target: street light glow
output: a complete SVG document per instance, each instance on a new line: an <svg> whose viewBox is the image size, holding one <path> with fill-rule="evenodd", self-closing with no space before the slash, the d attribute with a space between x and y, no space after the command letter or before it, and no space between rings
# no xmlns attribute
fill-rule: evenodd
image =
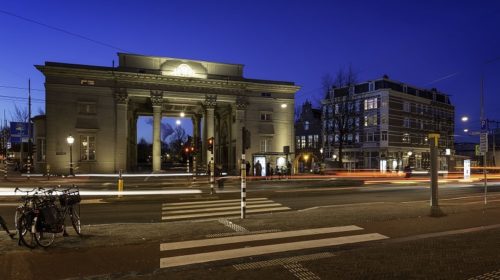
<svg viewBox="0 0 500 280"><path fill-rule="evenodd" d="M462 130L466 133L470 131L467 129Z"/></svg>
<svg viewBox="0 0 500 280"><path fill-rule="evenodd" d="M185 117L185 113L183 112L181 112L180 115L181 118Z"/></svg>
<svg viewBox="0 0 500 280"><path fill-rule="evenodd" d="M176 120L176 125L180 125L181 123L181 121L180 120Z"/></svg>
<svg viewBox="0 0 500 280"><path fill-rule="evenodd" d="M72 145L74 142L74 137L70 135L69 135L66 140L68 141L66 142L70 145Z"/></svg>
<svg viewBox="0 0 500 280"><path fill-rule="evenodd" d="M461 121L463 122L467 122L469 120L468 117L469 116L462 116Z"/></svg>
<svg viewBox="0 0 500 280"><path fill-rule="evenodd" d="M287 108L287 104L283 103L282 105L281 103L281 108Z"/></svg>

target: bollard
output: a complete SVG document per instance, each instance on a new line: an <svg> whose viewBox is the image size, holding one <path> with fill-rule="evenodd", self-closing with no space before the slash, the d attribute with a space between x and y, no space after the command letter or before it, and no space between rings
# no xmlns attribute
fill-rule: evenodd
<svg viewBox="0 0 500 280"><path fill-rule="evenodd" d="M210 176L209 179L210 184L211 194L214 194L214 166L213 157L211 157L211 161L209 163Z"/></svg>
<svg viewBox="0 0 500 280"><path fill-rule="evenodd" d="M245 158L245 154L242 154L241 157L241 219L245 219L246 213L246 169Z"/></svg>
<svg viewBox="0 0 500 280"><path fill-rule="evenodd" d="M121 192L123 192L124 183L123 182L122 171L121 168L119 172L118 185L118 191L119 193L118 197L121 198L122 196Z"/></svg>
<svg viewBox="0 0 500 280"><path fill-rule="evenodd" d="M193 174L192 179L192 183L193 185L196 184L197 177L196 179L196 177L197 173L196 175L197 170L196 165L196 156L193 156L193 165L192 172Z"/></svg>
<svg viewBox="0 0 500 280"><path fill-rule="evenodd" d="M27 162L27 180L30 180L30 174L31 164L30 157L28 157Z"/></svg>

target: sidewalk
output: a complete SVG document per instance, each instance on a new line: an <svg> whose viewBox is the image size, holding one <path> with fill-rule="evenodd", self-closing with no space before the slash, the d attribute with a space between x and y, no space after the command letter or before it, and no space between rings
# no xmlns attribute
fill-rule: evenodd
<svg viewBox="0 0 500 280"><path fill-rule="evenodd" d="M4 234L0 233L0 279L11 279L27 275L26 279L52 279L102 274L127 275L138 273L150 273L158 269L158 245L163 242L204 239L208 236L234 233L234 231L217 220L157 223L90 225L84 225L82 231L86 235L81 239L70 230L70 238L58 237L53 247L43 250L39 248L31 251L23 247L18 247L16 241L12 241ZM336 226L357 225L371 232L377 232L389 237L388 243L399 238L446 231L500 224L500 203L496 202L485 206L480 204L468 205L443 205L442 209L448 215L440 218L429 217L429 207L427 202L417 202L411 204L391 203L365 204L323 207L299 211L293 211L269 214L249 215L247 219L242 220L238 218L230 219L231 222L251 232L274 231L285 231ZM53 271L53 267L72 268ZM383 257L382 251L373 248L373 254L378 251Z"/></svg>

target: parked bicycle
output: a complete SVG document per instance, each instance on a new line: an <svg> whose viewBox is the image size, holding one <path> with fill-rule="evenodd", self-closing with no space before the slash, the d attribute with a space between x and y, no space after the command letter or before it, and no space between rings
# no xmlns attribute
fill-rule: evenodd
<svg viewBox="0 0 500 280"><path fill-rule="evenodd" d="M17 208L15 217L16 229L18 230L19 242L30 248L34 248L37 245L44 247L51 246L57 233L62 233L67 236L65 224L66 218L69 216L72 225L78 235L81 235L80 208L79 204L81 200L78 187L74 186L66 189L47 189L39 188L27 191L23 191L17 188L15 190L27 193L23 198L23 204Z"/></svg>

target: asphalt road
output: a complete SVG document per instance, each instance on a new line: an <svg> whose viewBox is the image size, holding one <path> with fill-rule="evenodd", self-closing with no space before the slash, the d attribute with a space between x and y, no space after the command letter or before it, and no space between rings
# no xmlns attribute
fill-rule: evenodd
<svg viewBox="0 0 500 280"><path fill-rule="evenodd" d="M208 184L200 186L201 194L177 195L159 195L86 197L81 206L84 237L59 237L53 247L46 250L28 250L17 246L0 233L0 279L62 279L74 277L80 279L312 279L471 279L488 276L492 279L500 279L500 186L489 185L489 205L483 205L483 185L472 186L458 183L440 185L440 203L446 216L438 218L428 217L430 190L425 183L408 185L388 184L354 185L322 180L311 181L251 182L248 187L247 219L239 219L240 194L237 185L228 184L224 189L210 196ZM125 189L198 189L190 186L179 187L179 182L159 180L135 186L130 180ZM0 214L11 224L16 201L11 198L0 201ZM113 189L112 183L105 182L83 184L82 190Z"/></svg>

